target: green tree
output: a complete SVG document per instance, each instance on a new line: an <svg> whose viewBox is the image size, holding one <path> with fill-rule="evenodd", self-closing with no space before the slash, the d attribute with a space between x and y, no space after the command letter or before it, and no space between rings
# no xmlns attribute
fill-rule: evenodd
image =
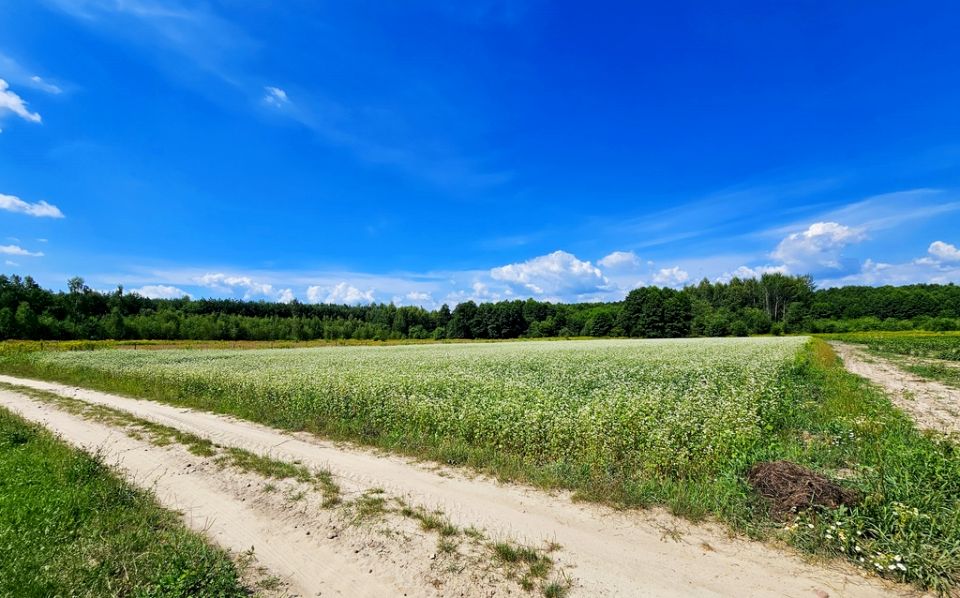
<svg viewBox="0 0 960 598"><path fill-rule="evenodd" d="M16 326L19 337L25 339L35 339L40 338L39 322L38 317L27 302L21 302L19 305L15 315Z"/></svg>

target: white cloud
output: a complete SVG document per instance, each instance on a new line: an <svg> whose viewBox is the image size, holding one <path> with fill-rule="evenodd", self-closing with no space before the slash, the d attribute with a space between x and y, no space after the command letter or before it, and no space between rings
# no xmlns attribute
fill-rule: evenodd
<svg viewBox="0 0 960 598"><path fill-rule="evenodd" d="M933 260L922 258L910 262L897 264L879 262L869 259L864 261L859 272L840 278L817 281L820 287L831 287L849 285L899 285L925 283L938 284L955 283L960 282L960 266L954 265L941 264Z"/></svg>
<svg viewBox="0 0 960 598"><path fill-rule="evenodd" d="M494 268L490 270L490 277L494 280L507 283L520 285L525 289L539 295L553 295L568 294L579 295L607 289L609 283L599 268L595 267L588 261L581 261L571 254L563 251L556 251L547 255L541 256L522 262Z"/></svg>
<svg viewBox="0 0 960 598"><path fill-rule="evenodd" d="M432 297L430 293L418 292L414 291L406 294L406 300L417 302L432 302Z"/></svg>
<svg viewBox="0 0 960 598"><path fill-rule="evenodd" d="M222 273L208 273L194 279L195 284L231 294L237 290L244 290L243 299L249 299L259 296L276 299L283 292L276 293L271 284L257 282L248 276L229 275Z"/></svg>
<svg viewBox="0 0 960 598"><path fill-rule="evenodd" d="M841 278L821 281L821 286L827 287L849 285L898 285L924 283L939 284L956 283L960 282L960 251L956 246L940 241L934 241L928 248L928 255L906 263L895 264L875 261L871 259L865 260L861 266L860 271Z"/></svg>
<svg viewBox="0 0 960 598"><path fill-rule="evenodd" d="M263 99L265 103L276 107L280 107L289 103L289 99L287 93L282 89L272 86L268 86L264 88L266 93Z"/></svg>
<svg viewBox="0 0 960 598"><path fill-rule="evenodd" d="M30 77L31 84L36 88L51 94L58 94L62 93L62 89L56 85L48 82L39 76L35 75Z"/></svg>
<svg viewBox="0 0 960 598"><path fill-rule="evenodd" d="M675 287L680 286L689 280L689 273L676 266L675 267L660 269L653 277L653 282L658 285Z"/></svg>
<svg viewBox="0 0 960 598"><path fill-rule="evenodd" d="M5 260L5 265L14 267L18 267L21 265L20 264L11 260Z"/></svg>
<svg viewBox="0 0 960 598"><path fill-rule="evenodd" d="M416 306L423 307L427 309L432 309L437 307L432 294L427 292L411 291L404 294L394 295L391 300L392 303L399 306Z"/></svg>
<svg viewBox="0 0 960 598"><path fill-rule="evenodd" d="M39 123L42 121L41 117L38 113L30 112L25 101L18 95L10 89L8 84L4 79L0 79L0 116L5 111L9 111L23 119L30 122Z"/></svg>
<svg viewBox="0 0 960 598"><path fill-rule="evenodd" d="M759 279L764 274L771 274L775 273L784 274L788 274L790 269L785 265L767 265L755 267L741 266L731 272L726 272L715 280L722 282L727 282L733 278L746 279Z"/></svg>
<svg viewBox="0 0 960 598"><path fill-rule="evenodd" d="M641 260L633 251L614 251L597 262L599 266L612 269L629 268L635 268L641 265Z"/></svg>
<svg viewBox="0 0 960 598"><path fill-rule="evenodd" d="M0 210L25 214L37 217L64 218L64 215L58 207L43 201L32 203L27 202L15 196L0 193Z"/></svg>
<svg viewBox="0 0 960 598"><path fill-rule="evenodd" d="M0 254L21 256L40 257L44 255L42 252L31 252L17 245L0 245Z"/></svg>
<svg viewBox="0 0 960 598"><path fill-rule="evenodd" d="M943 261L948 262L960 261L960 249L951 244L940 241L934 241L929 247L928 251L930 254Z"/></svg>
<svg viewBox="0 0 960 598"><path fill-rule="evenodd" d="M866 239L866 233L861 229L848 227L835 222L817 222L812 224L804 231L792 233L782 240L771 255L775 259L783 261L786 265L801 268L840 268L840 251L848 245L860 242Z"/></svg>
<svg viewBox="0 0 960 598"><path fill-rule="evenodd" d="M291 288L287 288L279 291L277 298L277 301L281 303L289 303L294 302L295 296Z"/></svg>
<svg viewBox="0 0 960 598"><path fill-rule="evenodd" d="M341 282L332 287L316 286L310 286L307 290L307 297L309 302L314 303L341 304L353 305L358 304L371 303L375 302L373 289L362 291L356 287L346 282Z"/></svg>
<svg viewBox="0 0 960 598"><path fill-rule="evenodd" d="M171 299L185 297L190 297L189 293L177 287L168 285L146 285L139 288L129 289L128 292L136 294L153 299Z"/></svg>

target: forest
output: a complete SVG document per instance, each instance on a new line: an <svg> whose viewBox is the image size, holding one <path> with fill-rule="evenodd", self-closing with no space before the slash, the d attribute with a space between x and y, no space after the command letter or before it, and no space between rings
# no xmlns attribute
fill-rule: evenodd
<svg viewBox="0 0 960 598"><path fill-rule="evenodd" d="M590 336L655 338L881 330L960 330L960 286L952 284L872 287L858 286L817 289L811 277L773 273L757 279L733 279L727 282L702 281L679 290L652 286L634 289L620 302L563 304L528 299L478 304L471 301L432 310L383 303L357 306L215 299L151 299L119 288L109 294L90 289L79 276L68 281L68 291L44 290L30 277L0 275L0 339L65 340L132 339L192 340L493 339Z"/></svg>

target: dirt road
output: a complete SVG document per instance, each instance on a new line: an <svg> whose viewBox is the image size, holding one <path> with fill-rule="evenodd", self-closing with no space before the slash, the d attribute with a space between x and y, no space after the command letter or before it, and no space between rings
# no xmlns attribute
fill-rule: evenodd
<svg viewBox="0 0 960 598"><path fill-rule="evenodd" d="M912 416L919 427L946 433L960 434L960 390L932 380L928 380L901 369L887 359L866 353L861 347L831 340L830 344L842 359L847 370L868 379L886 389L894 404Z"/></svg>
<svg viewBox="0 0 960 598"><path fill-rule="evenodd" d="M61 385L0 376L0 381L40 389L93 404L104 405L232 447L333 472L335 479L355 493L374 487L412 503L443 511L457 526L482 528L490 538L510 538L536 546L553 541L562 547L552 555L559 573L569 580L572 596L775 596L782 597L910 595L907 589L864 575L847 565L815 566L797 556L760 543L732 538L718 526L692 525L658 510L621 512L593 505L574 504L569 497L469 476L462 472L321 440L305 434L291 434L233 418ZM0 390L0 404L48 426L69 442L88 448L100 447L109 463L115 462L140 486L154 487L165 506L185 512L188 524L206 531L214 541L237 553L254 545L260 564L289 581L291 590L302 595L399 596L500 596L516 594L516 583L481 570L443 576L434 563L437 557L430 541L407 530L400 534L414 541L390 544L380 537L383 530L368 530L348 541L328 529L346 531L306 505L293 510L255 490L258 484L241 478L226 479L212 467L186 467L197 458L131 438L103 424L88 421L16 392Z"/></svg>

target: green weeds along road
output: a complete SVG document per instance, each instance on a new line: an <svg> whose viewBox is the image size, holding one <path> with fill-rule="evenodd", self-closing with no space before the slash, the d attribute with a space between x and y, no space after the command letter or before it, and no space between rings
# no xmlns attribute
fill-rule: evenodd
<svg viewBox="0 0 960 598"><path fill-rule="evenodd" d="M870 351L880 354L890 354L955 361L960 361L960 333L934 333L900 332L891 333L879 332L864 332L833 335L827 337L846 342L865 345Z"/></svg>
<svg viewBox="0 0 960 598"><path fill-rule="evenodd" d="M825 555L840 555L879 574L943 592L957 588L960 575L960 455L949 441L920 433L877 389L844 371L823 341L787 338L580 341L259 350L209 350L30 352L0 356L0 372L60 381L226 413L285 428L310 430L334 438L353 440L433 460L476 467L506 479L575 490L580 497L625 506L663 505L691 519L713 516L754 537L778 537L802 549ZM756 461L787 459L817 470L858 491L862 501L855 507L805 514L785 523L770 519L767 505L746 483L745 474Z"/></svg>
<svg viewBox="0 0 960 598"><path fill-rule="evenodd" d="M234 566L226 554L207 545L201 537L184 529L173 513L161 509L149 494L131 488L112 474L98 459L70 448L45 431L0 408L0 596L106 596L171 597L204 596L215 597L246 596Z"/></svg>

